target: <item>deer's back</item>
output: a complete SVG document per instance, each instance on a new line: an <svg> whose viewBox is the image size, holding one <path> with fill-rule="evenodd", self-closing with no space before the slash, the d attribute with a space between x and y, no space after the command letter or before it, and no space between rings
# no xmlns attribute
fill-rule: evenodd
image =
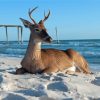
<svg viewBox="0 0 100 100"><path fill-rule="evenodd" d="M42 49L41 54L41 58L43 63L45 67L57 67L61 69L59 70L62 70L67 67L71 67L72 65L72 61L69 57L63 50L51 49Z"/></svg>

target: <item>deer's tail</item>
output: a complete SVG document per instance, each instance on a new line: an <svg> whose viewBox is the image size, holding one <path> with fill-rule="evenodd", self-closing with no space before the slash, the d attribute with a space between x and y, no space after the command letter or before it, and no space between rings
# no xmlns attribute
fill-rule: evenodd
<svg viewBox="0 0 100 100"><path fill-rule="evenodd" d="M77 52L72 49L69 49L65 51L68 56L73 60L75 65L78 69L84 73L89 74L91 74L91 72L89 68L88 63L83 56L82 56Z"/></svg>

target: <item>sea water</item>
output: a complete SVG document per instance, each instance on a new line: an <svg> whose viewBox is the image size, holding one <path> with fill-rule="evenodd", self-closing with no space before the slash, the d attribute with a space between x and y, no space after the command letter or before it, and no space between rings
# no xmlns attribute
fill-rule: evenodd
<svg viewBox="0 0 100 100"><path fill-rule="evenodd" d="M56 40L54 41L53 42L49 44L45 43L42 44L42 48L53 48L57 49L64 50L71 48L79 52L80 52L80 54L84 56L89 63L90 67L96 70L100 70L100 40L60 40L58 43ZM23 57L26 51L28 45L28 41L23 41L23 44L18 44L18 42L16 41L10 41L9 43L3 42L5 41L0 41L0 56L8 56L19 57Z"/></svg>

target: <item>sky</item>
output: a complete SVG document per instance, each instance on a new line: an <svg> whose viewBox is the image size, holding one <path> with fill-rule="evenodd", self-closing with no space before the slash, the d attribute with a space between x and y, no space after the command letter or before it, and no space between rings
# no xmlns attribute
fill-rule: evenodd
<svg viewBox="0 0 100 100"><path fill-rule="evenodd" d="M32 15L37 22L42 19L44 18L44 9L47 14L49 9L51 12L51 14L47 21L45 22L45 26L47 29L50 36L54 39L56 39L55 28L56 26L58 31L58 36L59 40L64 40L89 39L99 39L100 37L100 0L0 0L0 24L7 24L22 25L24 30L23 33L23 40L28 40L29 38L30 33L29 29L25 28L19 18L23 18L28 20L31 21L29 18L28 13L29 8L31 8L31 9L37 6L38 6L38 8ZM17 40L17 29L15 28L8 28L9 40L9 41L13 40ZM4 28L0 28L0 41L6 40L5 30Z"/></svg>

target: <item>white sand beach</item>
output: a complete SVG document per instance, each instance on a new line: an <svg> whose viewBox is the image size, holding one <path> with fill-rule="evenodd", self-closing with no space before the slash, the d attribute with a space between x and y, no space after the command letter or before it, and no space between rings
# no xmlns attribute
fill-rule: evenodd
<svg viewBox="0 0 100 100"><path fill-rule="evenodd" d="M100 100L100 72L95 72L94 74L90 75L86 75L81 73L76 75L69 75L59 72L60 73L44 74L40 74L42 75L36 74L37 75L27 73L23 75L15 75L14 73L17 68L21 66L20 65L21 58L7 57L0 57L0 100Z"/></svg>

